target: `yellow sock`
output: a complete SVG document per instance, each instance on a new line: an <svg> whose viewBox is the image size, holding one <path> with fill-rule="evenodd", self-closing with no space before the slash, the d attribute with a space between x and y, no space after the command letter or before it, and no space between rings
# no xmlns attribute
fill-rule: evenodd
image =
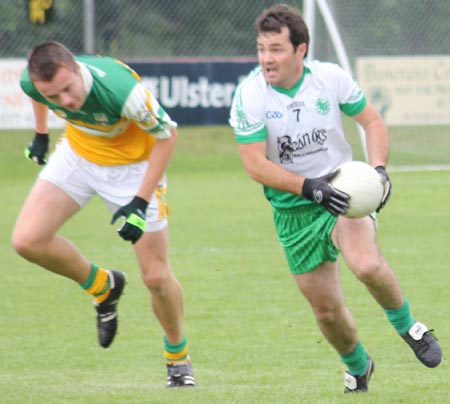
<svg viewBox="0 0 450 404"><path fill-rule="evenodd" d="M170 364L174 362L183 362L189 360L187 339L184 335L182 341L178 344L170 344L167 339L167 337L164 337L165 352L166 363Z"/></svg>
<svg viewBox="0 0 450 404"><path fill-rule="evenodd" d="M97 266L91 263L91 272L87 281L79 285L89 294L93 295L95 301L99 304L106 300L109 296L110 292L110 281L108 272L104 269Z"/></svg>

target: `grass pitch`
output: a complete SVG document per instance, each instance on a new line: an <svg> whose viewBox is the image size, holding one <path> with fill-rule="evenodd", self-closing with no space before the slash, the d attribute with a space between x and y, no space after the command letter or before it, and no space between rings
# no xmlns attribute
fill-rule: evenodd
<svg viewBox="0 0 450 404"><path fill-rule="evenodd" d="M108 213L97 199L61 230L93 261L101 265L125 270L129 283L119 307L119 333L112 347L104 351L97 343L94 311L89 298L75 283L47 272L18 257L10 246L10 234L21 205L35 178L39 168L23 158L23 150L33 134L20 132L0 133L0 176L3 186L0 242L2 265L0 276L1 303L0 318L0 401L5 404L122 403L242 404L289 403L448 403L449 364L447 360L437 369L427 369L416 360L412 352L395 333L381 310L363 287L342 263L342 280L348 304L358 322L360 337L377 364L368 395L343 396L343 368L337 355L322 337L307 304L295 287L273 229L270 207L264 199L261 188L247 177L241 164L231 130L223 127L203 128L180 128L179 145L169 171L170 253L172 266L184 289L186 309L186 329L198 385L195 389L168 390L165 386L165 372L161 329L151 313L148 295L142 283L131 247L117 236ZM449 171L431 172L392 172L393 196L379 217L379 243L386 257L396 271L416 318L436 330L446 359L449 351L448 292L450 175ZM411 165L428 163L433 152L414 160L414 147L409 143L409 158L398 157L399 145L394 145L393 157ZM444 157L449 153L438 148L433 154Z"/></svg>

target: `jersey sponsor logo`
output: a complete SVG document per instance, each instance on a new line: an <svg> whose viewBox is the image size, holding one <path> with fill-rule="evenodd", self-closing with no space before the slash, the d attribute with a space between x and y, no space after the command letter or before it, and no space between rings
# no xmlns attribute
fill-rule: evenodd
<svg viewBox="0 0 450 404"><path fill-rule="evenodd" d="M267 111L265 115L267 119L279 119L283 118L283 114L281 112L277 111Z"/></svg>
<svg viewBox="0 0 450 404"><path fill-rule="evenodd" d="M328 148L324 146L327 139L327 133L325 129L320 129L314 128L311 133L298 134L294 136L289 135L285 135L277 138L279 157L281 164L293 164L295 159L327 150Z"/></svg>

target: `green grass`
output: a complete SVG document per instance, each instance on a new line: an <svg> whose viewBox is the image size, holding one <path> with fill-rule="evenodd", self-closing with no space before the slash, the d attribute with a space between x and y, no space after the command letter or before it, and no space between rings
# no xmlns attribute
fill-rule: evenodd
<svg viewBox="0 0 450 404"><path fill-rule="evenodd" d="M295 287L274 233L270 210L259 185L253 183L244 172L229 128L193 128L180 128L179 146L169 171L169 200L171 211L171 263L184 289L186 308L186 333L189 339L198 385L194 390L169 390L164 387L165 374L161 328L151 314L147 292L141 282L135 258L129 245L121 240L109 224L110 216L97 199L61 230L94 262L126 271L130 282L120 306L120 330L114 345L107 351L97 345L94 312L89 297L75 284L32 265L16 255L10 245L10 234L21 205L39 169L22 157L22 150L31 137L28 132L0 133L1 180L3 187L0 242L2 265L0 276L1 303L0 318L0 401L5 404L122 403L181 403L185 404L250 403L448 403L449 364L447 360L437 369L428 369L417 362L409 349L388 324L384 314L367 292L342 264L342 280L347 302L357 321L361 338L377 363L369 394L349 397L343 395L343 368L337 355L321 336L308 306ZM447 316L448 292L450 172L394 172L390 173L394 186L392 199L379 217L379 242L387 259L395 269L416 317L436 330L446 357L450 349L450 323ZM404 160L408 164L423 164L422 158ZM433 152L439 156L448 155L448 149Z"/></svg>

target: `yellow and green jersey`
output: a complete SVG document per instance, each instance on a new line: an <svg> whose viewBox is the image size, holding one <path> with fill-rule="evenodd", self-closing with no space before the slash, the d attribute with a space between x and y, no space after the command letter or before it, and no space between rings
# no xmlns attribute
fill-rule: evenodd
<svg viewBox="0 0 450 404"><path fill-rule="evenodd" d="M141 161L147 160L157 139L170 137L170 129L178 126L170 118L150 92L142 83L140 77L129 67L120 61L107 57L82 56L76 57L85 86L87 97L81 109L77 111L71 111L49 101L37 90L29 78L28 69L24 70L20 83L23 90L32 99L45 105L58 116L67 122L65 135L74 151L91 162L101 165L114 165L129 164Z"/></svg>

